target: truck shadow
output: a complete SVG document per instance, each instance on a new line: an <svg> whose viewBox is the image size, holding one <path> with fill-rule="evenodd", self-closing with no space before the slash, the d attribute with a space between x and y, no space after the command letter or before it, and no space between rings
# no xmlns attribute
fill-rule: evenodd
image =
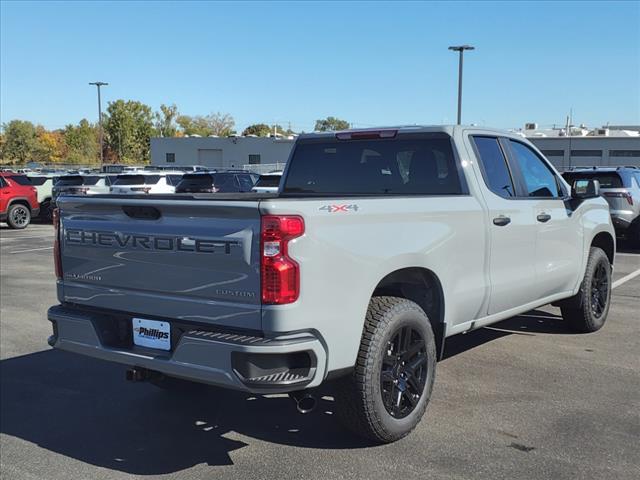
<svg viewBox="0 0 640 480"><path fill-rule="evenodd" d="M0 432L20 438L54 452L102 467L139 475L156 475L177 472L202 463L210 465L233 465L229 454L257 440L313 448L349 449L369 446L365 442L343 430L333 418L333 401L320 398L317 410L308 416L296 413L293 401L286 396L256 396L211 387L181 395L174 395L146 383L136 384L125 381L125 367L55 350L49 350L3 360L0 364Z"/></svg>
<svg viewBox="0 0 640 480"><path fill-rule="evenodd" d="M333 416L333 398L323 397L313 415L301 415L296 412L292 401L285 396L254 396L239 392L210 388L187 393L173 395L148 384L133 384L124 380L125 367L55 350L48 350L0 361L0 432L38 445L43 448L93 465L137 475L157 475L177 472L204 463L212 466L233 464L230 453L259 441L310 448L339 449L365 448L371 445L343 429ZM513 333L565 333L561 328L551 327L548 313L531 312L536 318L516 317L496 325L495 329L483 329L449 339L446 359L499 337Z"/></svg>
<svg viewBox="0 0 640 480"><path fill-rule="evenodd" d="M552 334L575 334L563 321L561 316L539 310L533 310L525 314L510 318L501 322L463 334L454 336L446 340L443 361L464 352L505 336L514 334L521 335Z"/></svg>

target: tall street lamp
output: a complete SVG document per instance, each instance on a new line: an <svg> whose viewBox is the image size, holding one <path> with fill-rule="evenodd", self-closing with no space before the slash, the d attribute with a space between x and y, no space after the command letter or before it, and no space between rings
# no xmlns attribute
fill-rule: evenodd
<svg viewBox="0 0 640 480"><path fill-rule="evenodd" d="M449 49L450 50L459 52L459 67L458 90L458 103L457 120L457 124L460 125L461 123L462 99L462 89L463 67L463 52L466 50L474 50L475 47L468 45L462 45L458 46L450 46Z"/></svg>
<svg viewBox="0 0 640 480"><path fill-rule="evenodd" d="M90 82L89 85L94 85L97 87L98 101L99 125L100 154L100 159L102 165L104 163L103 152L103 128L102 124L101 101L101 92L100 87L109 85L108 83L99 81L97 82Z"/></svg>

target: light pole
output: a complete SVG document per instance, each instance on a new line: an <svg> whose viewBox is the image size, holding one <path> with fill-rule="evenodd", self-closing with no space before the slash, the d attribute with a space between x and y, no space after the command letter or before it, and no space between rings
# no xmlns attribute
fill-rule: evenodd
<svg viewBox="0 0 640 480"><path fill-rule="evenodd" d="M462 96L462 89L463 67L463 52L466 50L474 50L475 47L468 45L462 45L458 46L450 46L449 49L450 50L459 52L459 67L458 90L458 103L457 120L457 124L460 125L461 123Z"/></svg>
<svg viewBox="0 0 640 480"><path fill-rule="evenodd" d="M104 162L103 155L103 129L102 124L101 101L101 89L100 91L101 86L105 86L109 85L108 83L99 81L97 82L90 82L89 85L94 85L97 87L98 101L99 123L99 129L100 151L100 158L101 166Z"/></svg>

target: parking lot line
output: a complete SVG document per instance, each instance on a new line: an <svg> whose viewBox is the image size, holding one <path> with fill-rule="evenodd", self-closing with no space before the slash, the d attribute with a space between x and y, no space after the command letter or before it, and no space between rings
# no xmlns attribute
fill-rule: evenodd
<svg viewBox="0 0 640 480"><path fill-rule="evenodd" d="M33 251L46 250L53 249L53 246L49 246L51 247L36 248L32 249L21 250L10 252L8 253L13 254L24 253Z"/></svg>
<svg viewBox="0 0 640 480"><path fill-rule="evenodd" d="M615 256L621 256L636 257L640 257L640 253L618 253L616 252Z"/></svg>
<svg viewBox="0 0 640 480"><path fill-rule="evenodd" d="M640 269L637 270L619 279L612 284L612 289L614 289L621 285L638 276L640 276Z"/></svg>

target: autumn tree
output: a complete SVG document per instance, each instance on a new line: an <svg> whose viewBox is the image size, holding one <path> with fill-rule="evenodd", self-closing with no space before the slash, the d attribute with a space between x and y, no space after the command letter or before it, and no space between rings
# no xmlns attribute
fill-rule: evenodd
<svg viewBox="0 0 640 480"><path fill-rule="evenodd" d="M315 127L314 131L332 131L345 130L350 128L350 124L346 121L332 116L330 116L325 119L320 119L316 121Z"/></svg>
<svg viewBox="0 0 640 480"><path fill-rule="evenodd" d="M117 155L118 161L130 163L139 163L148 162L150 157L150 138L156 133L154 127L154 115L150 107L138 101L130 101L119 100L109 103L104 124L107 146Z"/></svg>
<svg viewBox="0 0 640 480"><path fill-rule="evenodd" d="M99 132L97 127L85 119L82 119L78 125L67 125L63 132L64 143L67 150L67 161L74 163L96 163L99 157Z"/></svg>
<svg viewBox="0 0 640 480"><path fill-rule="evenodd" d="M41 127L37 128L38 148L37 160L44 162L60 162L66 159L68 150L63 133L63 131L59 130L48 131Z"/></svg>
<svg viewBox="0 0 640 480"><path fill-rule="evenodd" d="M217 112L206 116L190 116L184 115L178 116L176 121L185 135L191 135L208 136L212 135L221 136L227 136L233 133L233 129L235 125L235 121L230 114Z"/></svg>
<svg viewBox="0 0 640 480"><path fill-rule="evenodd" d="M156 124L156 129L159 136L164 137L172 137L176 136L177 130L176 123L175 121L178 115L178 110L175 104L169 106L162 104L160 107L160 112L155 112Z"/></svg>

